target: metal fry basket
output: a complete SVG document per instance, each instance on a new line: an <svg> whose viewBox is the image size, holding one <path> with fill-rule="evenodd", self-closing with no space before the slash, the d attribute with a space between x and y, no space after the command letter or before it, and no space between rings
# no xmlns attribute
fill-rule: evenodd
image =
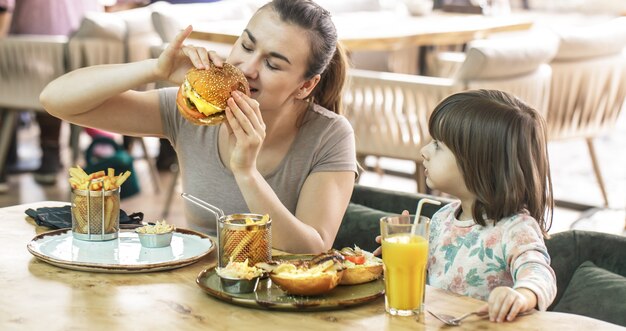
<svg viewBox="0 0 626 331"><path fill-rule="evenodd" d="M118 238L119 226L120 194L120 188L106 191L103 189L99 191L72 189L71 196L72 232L74 238L89 241L104 241ZM90 181L88 188L91 187L92 182L97 182L97 180Z"/></svg>
<svg viewBox="0 0 626 331"><path fill-rule="evenodd" d="M223 216L218 219L218 263L219 267L225 267L231 259L236 262L244 262L247 258L250 266L260 262L267 262L271 260L271 218L266 222L258 223L265 216L257 214L232 214ZM248 224L251 220L254 224Z"/></svg>

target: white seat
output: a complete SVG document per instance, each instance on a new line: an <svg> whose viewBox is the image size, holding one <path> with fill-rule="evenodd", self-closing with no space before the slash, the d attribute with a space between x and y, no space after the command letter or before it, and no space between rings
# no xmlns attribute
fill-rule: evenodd
<svg viewBox="0 0 626 331"><path fill-rule="evenodd" d="M609 202L604 183L594 150L593 139L598 135L607 133L614 127L618 117L623 109L626 96L626 17L621 17L602 24L576 29L569 28L558 32L560 39L559 49L551 65L553 73L549 111L546 115L550 139L585 138L594 170L606 207Z"/></svg>
<svg viewBox="0 0 626 331"><path fill-rule="evenodd" d="M45 111L39 101L39 94L49 82L66 72L66 50L67 38L63 36L25 35L11 35L0 40L0 106L2 129L0 133L0 174L4 169L6 162L6 158L12 133L15 128L18 111L28 110Z"/></svg>
<svg viewBox="0 0 626 331"><path fill-rule="evenodd" d="M451 94L465 90L482 88L502 90L511 93L541 111L547 105L549 94L551 71L547 64L555 54L558 41L554 38L547 38L541 41L522 38L505 43L486 40L469 43L467 57L454 78L443 78L359 70L354 69L349 72L350 80L345 96L346 115L355 130L357 154L361 163L367 155L408 160L416 162L416 171L414 175L418 185L418 191L422 192L426 190L420 150L429 141L428 122L431 112L442 99Z"/></svg>

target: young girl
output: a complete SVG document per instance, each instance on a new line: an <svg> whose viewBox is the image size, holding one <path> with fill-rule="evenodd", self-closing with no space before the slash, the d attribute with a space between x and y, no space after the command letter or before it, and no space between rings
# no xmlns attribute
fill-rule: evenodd
<svg viewBox="0 0 626 331"><path fill-rule="evenodd" d="M429 129L433 141L422 149L427 184L430 188L451 194L461 200L443 207L432 217L429 245L428 284L433 286L489 302L480 310L488 311L490 320L499 322L513 320L520 313L536 308L543 311L550 305L556 294L556 280L543 239L547 234L552 216L553 199L546 143L545 122L537 112L519 100L503 92L480 90L459 93L449 96L437 106L430 118Z"/></svg>

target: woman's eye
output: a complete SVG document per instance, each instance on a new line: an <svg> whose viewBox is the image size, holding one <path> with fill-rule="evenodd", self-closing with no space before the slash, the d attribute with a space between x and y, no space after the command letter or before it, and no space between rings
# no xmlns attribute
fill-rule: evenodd
<svg viewBox="0 0 626 331"><path fill-rule="evenodd" d="M278 70L279 68L271 64L272 63L268 60L264 61L266 62L266 66L271 70Z"/></svg>
<svg viewBox="0 0 626 331"><path fill-rule="evenodd" d="M246 45L242 43L241 45L244 50L248 52L251 52L252 50L252 48L251 47L247 47Z"/></svg>

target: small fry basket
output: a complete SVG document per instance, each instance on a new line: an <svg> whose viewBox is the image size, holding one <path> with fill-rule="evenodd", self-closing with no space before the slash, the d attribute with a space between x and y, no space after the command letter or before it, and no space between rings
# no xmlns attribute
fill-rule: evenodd
<svg viewBox="0 0 626 331"><path fill-rule="evenodd" d="M101 190L97 191L87 190L72 189L71 196L72 232L74 238L87 241L101 241L112 240L118 238L119 226L120 194L120 187L113 190ZM98 179L89 182L89 188L92 182L97 182Z"/></svg>
<svg viewBox="0 0 626 331"><path fill-rule="evenodd" d="M225 267L231 259L236 262L244 262L247 258L250 265L254 265L259 262L267 262L271 260L272 241L271 238L271 219L266 216L258 214L232 214L223 216L218 219L218 266L221 268Z"/></svg>

